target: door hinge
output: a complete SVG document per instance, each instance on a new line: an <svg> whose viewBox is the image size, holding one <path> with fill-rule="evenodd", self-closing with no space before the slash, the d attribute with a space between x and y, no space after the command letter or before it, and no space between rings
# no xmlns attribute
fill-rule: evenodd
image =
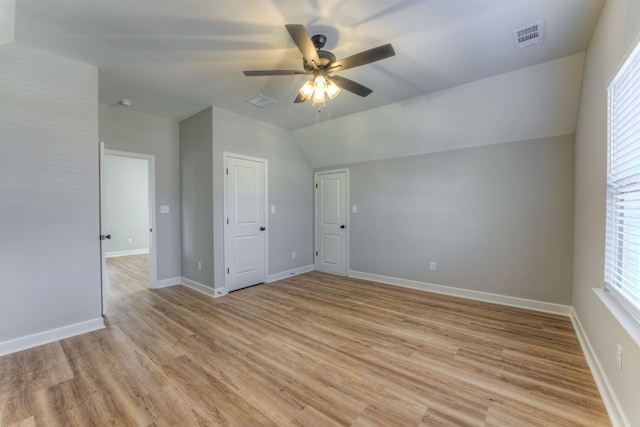
<svg viewBox="0 0 640 427"><path fill-rule="evenodd" d="M229 223L229 218L227 218L226 220L227 226Z"/></svg>
<svg viewBox="0 0 640 427"><path fill-rule="evenodd" d="M226 175L229 175L229 170L230 169L226 168Z"/></svg>
<svg viewBox="0 0 640 427"><path fill-rule="evenodd" d="M227 274L230 274L230 270L231 269L227 268Z"/></svg>
<svg viewBox="0 0 640 427"><path fill-rule="evenodd" d="M316 190L318 188L318 184L316 182L315 186Z"/></svg>
<svg viewBox="0 0 640 427"><path fill-rule="evenodd" d="M315 254L315 256L318 256L318 251L316 251Z"/></svg>
<svg viewBox="0 0 640 427"><path fill-rule="evenodd" d="M152 232L153 230L151 227L149 231Z"/></svg>

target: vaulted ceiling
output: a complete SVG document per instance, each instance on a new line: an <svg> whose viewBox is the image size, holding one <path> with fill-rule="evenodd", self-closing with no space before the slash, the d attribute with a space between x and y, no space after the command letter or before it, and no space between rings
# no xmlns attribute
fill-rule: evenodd
<svg viewBox="0 0 640 427"><path fill-rule="evenodd" d="M15 41L99 67L99 100L112 105L123 97L134 101L133 110L157 116L181 120L211 105L292 130L401 101L585 51L605 0L261 0L190 0L186 1L130 0L17 0ZM325 48L340 58L386 43L393 44L396 56L368 65L344 71L341 75L370 87L374 92L365 99L344 91L320 113L308 103L292 104L299 88L308 79L304 76L246 77L242 70L271 69L302 69L301 56L285 29L284 24L303 24L311 35L321 33L329 38ZM544 43L524 49L515 49L512 31L543 20L546 33ZM277 102L264 108L255 107L245 101L257 95L263 95Z"/></svg>

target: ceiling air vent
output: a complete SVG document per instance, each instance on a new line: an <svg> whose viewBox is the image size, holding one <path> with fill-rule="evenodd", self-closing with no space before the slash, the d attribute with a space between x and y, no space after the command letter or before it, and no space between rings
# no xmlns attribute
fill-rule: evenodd
<svg viewBox="0 0 640 427"><path fill-rule="evenodd" d="M518 50L519 49L527 47L541 43L545 40L545 25L544 21L540 21L532 25L519 29L513 31L513 35L515 46Z"/></svg>
<svg viewBox="0 0 640 427"><path fill-rule="evenodd" d="M271 104L275 103L275 101L271 99L261 95L259 95L246 101L250 104L254 105L254 106L262 108Z"/></svg>

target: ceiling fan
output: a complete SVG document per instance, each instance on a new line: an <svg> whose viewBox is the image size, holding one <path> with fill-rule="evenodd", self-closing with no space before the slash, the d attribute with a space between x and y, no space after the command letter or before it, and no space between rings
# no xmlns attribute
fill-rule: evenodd
<svg viewBox="0 0 640 427"><path fill-rule="evenodd" d="M325 103L325 95L331 99L338 95L341 88L360 96L367 97L373 90L347 78L333 74L340 71L378 61L396 55L390 43L367 50L339 60L331 52L322 50L327 40L326 36L320 34L310 37L303 25L291 24L285 26L292 39L303 56L303 70L268 70L244 71L245 76L309 75L313 75L313 79L306 82L293 102L300 103L312 98L313 105Z"/></svg>

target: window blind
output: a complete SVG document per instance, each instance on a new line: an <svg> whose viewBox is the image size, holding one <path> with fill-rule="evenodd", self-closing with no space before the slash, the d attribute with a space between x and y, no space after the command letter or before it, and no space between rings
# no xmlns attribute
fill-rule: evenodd
<svg viewBox="0 0 640 427"><path fill-rule="evenodd" d="M605 287L616 295L630 312L640 319L640 43L630 55L608 88L608 150L607 195L606 244L605 267Z"/></svg>

